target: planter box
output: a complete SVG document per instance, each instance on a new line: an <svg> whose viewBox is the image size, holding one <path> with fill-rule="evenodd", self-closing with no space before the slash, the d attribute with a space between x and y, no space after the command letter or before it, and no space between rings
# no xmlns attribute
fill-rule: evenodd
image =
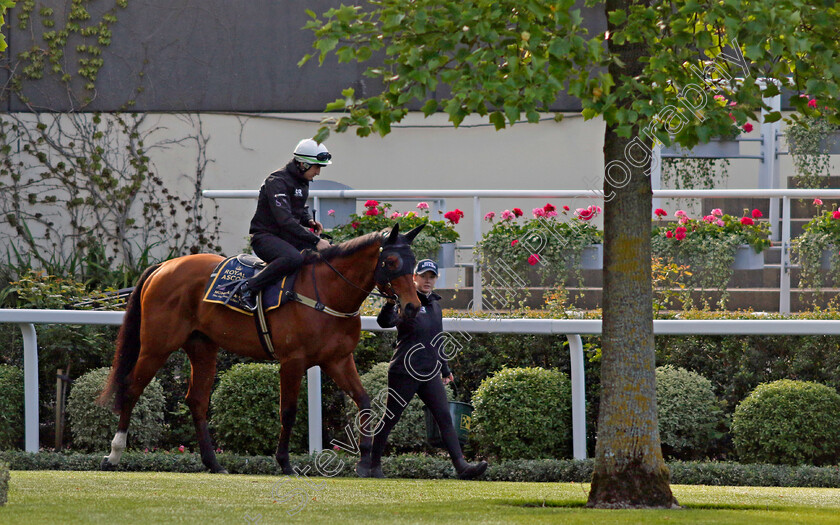
<svg viewBox="0 0 840 525"><path fill-rule="evenodd" d="M701 158L715 158L738 157L740 154L740 145L738 140L728 140L712 139L709 143L703 144L698 144L689 150L676 145L662 149L661 154L663 158L671 157L672 158L686 157Z"/></svg>
<svg viewBox="0 0 840 525"><path fill-rule="evenodd" d="M441 243L437 255L436 261L439 267L444 268L455 267L455 243Z"/></svg>
<svg viewBox="0 0 840 525"><path fill-rule="evenodd" d="M832 256L838 255L838 247L833 245L827 249L822 252L820 259L820 270L829 270L831 266L831 260Z"/></svg>
<svg viewBox="0 0 840 525"><path fill-rule="evenodd" d="M581 254L581 267L585 270L599 270L603 269L603 244L593 244L584 247Z"/></svg>
<svg viewBox="0 0 840 525"><path fill-rule="evenodd" d="M840 132L835 132L827 135L821 142L821 146L824 151L829 154L840 154Z"/></svg>
<svg viewBox="0 0 840 525"><path fill-rule="evenodd" d="M735 256L733 264L733 269L738 270L758 270L764 268L764 252L758 253L749 245L738 245L735 252Z"/></svg>

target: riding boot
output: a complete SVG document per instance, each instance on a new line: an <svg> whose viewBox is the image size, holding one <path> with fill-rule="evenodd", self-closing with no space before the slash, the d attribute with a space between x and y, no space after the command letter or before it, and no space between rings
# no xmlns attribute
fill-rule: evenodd
<svg viewBox="0 0 840 525"><path fill-rule="evenodd" d="M257 296L260 291L274 283L280 280L280 278L293 272L300 266L299 261L288 257L279 257L270 263L261 271L254 276L247 280L239 287L238 292L244 307L250 311L256 311L257 307Z"/></svg>
<svg viewBox="0 0 840 525"><path fill-rule="evenodd" d="M241 301L245 309L251 312L257 311L257 292L253 291L249 285L250 284L246 281L239 287L238 292Z"/></svg>

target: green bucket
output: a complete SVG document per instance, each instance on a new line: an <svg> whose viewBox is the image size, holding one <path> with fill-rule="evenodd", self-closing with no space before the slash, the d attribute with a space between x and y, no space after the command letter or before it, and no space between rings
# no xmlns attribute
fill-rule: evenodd
<svg viewBox="0 0 840 525"><path fill-rule="evenodd" d="M467 443L471 429L471 422L473 406L467 403L455 401L449 401L449 410L458 439L462 447ZM438 425L429 409L424 406L427 440L432 447L443 447L443 442Z"/></svg>

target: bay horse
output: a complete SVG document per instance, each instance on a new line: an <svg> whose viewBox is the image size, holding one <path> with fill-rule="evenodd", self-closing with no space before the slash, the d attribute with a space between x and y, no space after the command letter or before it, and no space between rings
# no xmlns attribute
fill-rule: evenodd
<svg viewBox="0 0 840 525"><path fill-rule="evenodd" d="M107 471L117 465L126 445L130 416L138 397L173 352L182 347L190 360L191 372L186 402L192 414L203 464L213 473L227 473L217 461L206 418L219 348L256 359L266 358L258 338L254 320L248 315L202 299L208 279L223 257L211 254L197 254L177 258L146 268L128 300L125 317L119 332L111 372L97 403L105 406L113 402L113 409L120 417L117 431L112 441L110 455L103 458L100 468ZM381 292L398 295L404 317L413 317L421 307L412 278L415 261L410 245L422 225L401 236L398 223L392 229L365 235L307 256L294 287L295 293L309 297L318 297L327 308L357 315L338 317L294 301L265 314L271 328L273 345L281 367L281 431L275 456L284 474L292 474L288 450L302 376L309 367L320 366L356 403L361 413L360 467L369 465L372 440L367 430L371 402L362 385L354 361L353 352L360 338L361 324L358 310L376 285Z"/></svg>

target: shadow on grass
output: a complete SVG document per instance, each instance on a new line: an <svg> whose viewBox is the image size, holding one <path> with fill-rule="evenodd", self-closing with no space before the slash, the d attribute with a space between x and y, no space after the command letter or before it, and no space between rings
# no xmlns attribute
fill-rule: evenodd
<svg viewBox="0 0 840 525"><path fill-rule="evenodd" d="M779 506L775 505L743 504L711 503L690 503L681 505L686 509L691 510L717 510L752 511L756 510L771 511L779 511L790 510L790 507ZM549 500L496 500L495 503L502 505L531 508L586 508L586 502L578 500Z"/></svg>

